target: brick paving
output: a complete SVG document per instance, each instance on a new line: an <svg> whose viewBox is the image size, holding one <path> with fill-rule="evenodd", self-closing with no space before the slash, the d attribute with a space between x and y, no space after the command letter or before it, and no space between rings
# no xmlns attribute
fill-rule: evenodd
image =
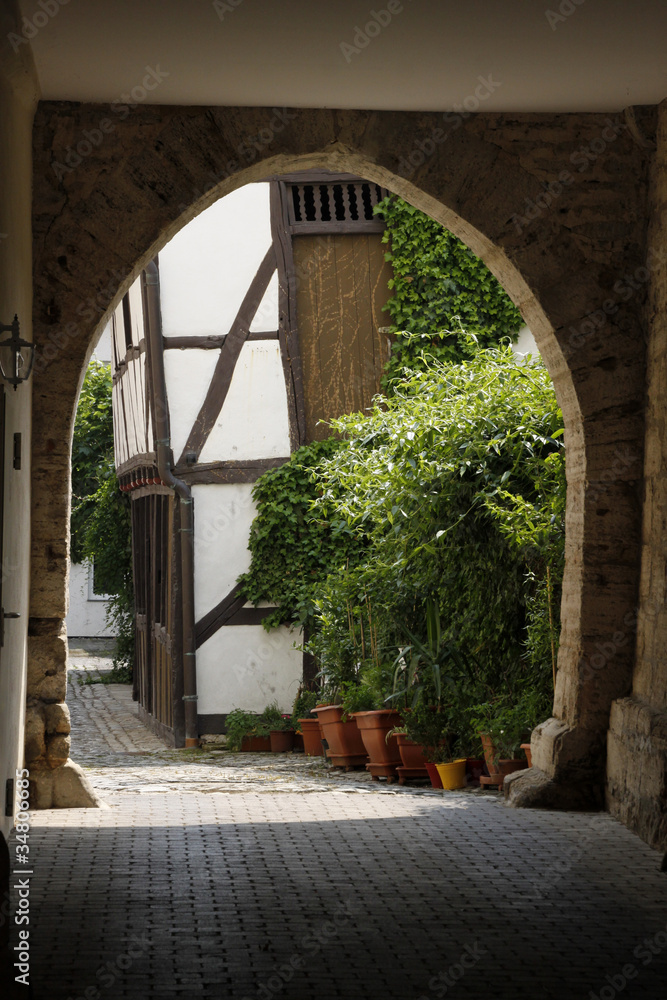
<svg viewBox="0 0 667 1000"><path fill-rule="evenodd" d="M184 764L183 753L169 751L140 725L124 689L72 685L73 752L109 805L106 809L47 811L34 814L31 835L31 944L34 997L54 999L132 1000L174 997L335 1000L342 998L507 1000L643 998L665 1000L667 972L667 875L659 872L660 856L607 815L508 810L497 795L398 789L370 783L358 774L332 779L324 766L288 754L275 761L265 755L202 754Z"/></svg>

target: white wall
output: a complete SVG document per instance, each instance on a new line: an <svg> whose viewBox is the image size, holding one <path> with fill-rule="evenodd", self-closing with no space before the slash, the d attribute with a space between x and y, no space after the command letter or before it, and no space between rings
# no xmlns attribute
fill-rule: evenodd
<svg viewBox="0 0 667 1000"><path fill-rule="evenodd" d="M276 339L270 341L246 342L242 348L224 404L210 435L200 454L199 462L205 463L220 460L250 460L266 458L290 457L290 443L287 393L279 343Z"/></svg>
<svg viewBox="0 0 667 1000"><path fill-rule="evenodd" d="M246 185L219 200L180 231L159 254L160 283L163 332L164 336L219 335L228 331L237 313L248 287L271 243L269 183ZM277 308L259 306L263 316L274 324L263 329L277 329Z"/></svg>
<svg viewBox="0 0 667 1000"><path fill-rule="evenodd" d="M540 353L530 329L525 325L519 332L517 340L512 346L514 353L520 356L524 356L530 354L537 359L540 358Z"/></svg>
<svg viewBox="0 0 667 1000"><path fill-rule="evenodd" d="M197 652L198 713L203 714L227 714L235 708L259 712L275 700L283 712L290 712L302 675L302 652L292 648L294 643L302 641L300 631L291 632L286 626L267 633L261 625L222 627Z"/></svg>
<svg viewBox="0 0 667 1000"><path fill-rule="evenodd" d="M79 564L70 563L69 588L69 608L66 620L67 638L80 637L111 637L115 634L106 625L106 615L107 599L94 595L92 589L92 565L87 561Z"/></svg>

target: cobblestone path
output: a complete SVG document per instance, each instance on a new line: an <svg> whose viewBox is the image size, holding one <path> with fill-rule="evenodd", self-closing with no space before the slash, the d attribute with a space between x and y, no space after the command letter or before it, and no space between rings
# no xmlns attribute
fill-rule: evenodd
<svg viewBox="0 0 667 1000"><path fill-rule="evenodd" d="M266 1000L440 1000L609 1000L622 993L623 999L664 1000L667 969L667 875L659 872L660 856L607 815L508 810L498 796L389 788L372 785L359 774L331 778L323 764L296 756L194 754L169 751L140 724L124 688L77 684L84 667L78 657L69 696L73 722L73 754L109 805L108 809L52 810L33 814L31 835L30 928L32 983L36 1000L164 1000L177 997Z"/></svg>

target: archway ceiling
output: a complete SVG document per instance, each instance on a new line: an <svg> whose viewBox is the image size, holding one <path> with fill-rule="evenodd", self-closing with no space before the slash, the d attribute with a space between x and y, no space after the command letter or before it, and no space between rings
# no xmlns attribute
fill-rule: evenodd
<svg viewBox="0 0 667 1000"><path fill-rule="evenodd" d="M150 104L321 107L409 110L449 110L463 103L490 74L496 86L479 108L485 111L617 111L629 105L658 103L667 96L667 63L663 57L667 38L667 5L661 0L479 0L390 0L396 14L366 46L354 30L372 20L371 11L386 11L389 0L282 0L217 0L183 0L68 0L31 41L44 100L111 102L141 83L147 65L169 73L149 96ZM20 0L23 15L31 19L40 8L34 0ZM548 19L549 8L563 20ZM342 51L341 43L360 49ZM48 8L59 0L44 0Z"/></svg>

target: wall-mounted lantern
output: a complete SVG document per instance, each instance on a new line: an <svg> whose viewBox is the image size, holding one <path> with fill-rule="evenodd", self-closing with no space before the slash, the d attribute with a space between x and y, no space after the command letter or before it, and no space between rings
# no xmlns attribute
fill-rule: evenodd
<svg viewBox="0 0 667 1000"><path fill-rule="evenodd" d="M10 336L5 339L0 339L0 374L4 380L16 389L19 384L27 380L31 372L34 359L34 344L20 338L19 331L19 322L16 314L13 321L10 325L0 324L0 334L10 332Z"/></svg>

